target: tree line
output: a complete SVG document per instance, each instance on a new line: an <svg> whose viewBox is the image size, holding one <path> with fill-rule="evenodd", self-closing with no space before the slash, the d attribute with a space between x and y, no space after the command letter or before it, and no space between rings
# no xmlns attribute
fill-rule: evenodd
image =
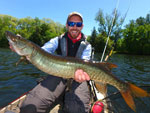
<svg viewBox="0 0 150 113"><path fill-rule="evenodd" d="M129 54L146 55L150 55L150 16L149 12L145 17L140 17L135 20L130 20L129 24L125 25L123 29L123 26L122 26L125 19L125 16L121 17L118 11L114 17L114 12L113 10L112 14L108 14L104 15L102 10L100 9L97 14L95 20L98 22L99 26L97 31L95 27L94 27L92 31L92 32L91 36L88 37L88 41L91 43L95 50L95 52L103 52L104 47L106 43L106 42L112 23L113 18L114 20L111 33L110 32L109 40L107 48L107 52L108 52L113 48L116 52L121 53Z"/></svg>
<svg viewBox="0 0 150 113"><path fill-rule="evenodd" d="M93 48L94 48L95 52L103 52L108 36L109 34L109 40L108 45L106 49L108 53L112 48L117 52L120 53L133 54L146 55L150 55L150 14L148 14L144 17L140 17L135 20L130 20L129 24L123 26L124 21L126 17L124 16L121 17L118 11L115 14L115 11L112 11L112 14L104 14L102 10L100 9L97 13L95 19L98 23L98 30L94 27L90 36L88 36L87 40L91 43ZM48 18L39 19L38 17L34 18L28 17L19 19L8 15L0 15L0 47L8 47L8 42L5 36L5 31L7 30L11 31L16 34L19 34L24 37L34 42L40 46L41 46L46 42L52 38L56 36L58 36L65 32L66 30L65 26L52 20Z"/></svg>
<svg viewBox="0 0 150 113"><path fill-rule="evenodd" d="M0 47L8 47L8 42L5 35L5 31L7 30L12 32L16 34L18 34L34 42L40 46L41 46L46 42L52 38L56 36L60 35L66 31L65 26L59 23L55 22L52 20L48 18L39 19L38 17L33 18L29 17L19 19L8 15L0 15Z"/></svg>

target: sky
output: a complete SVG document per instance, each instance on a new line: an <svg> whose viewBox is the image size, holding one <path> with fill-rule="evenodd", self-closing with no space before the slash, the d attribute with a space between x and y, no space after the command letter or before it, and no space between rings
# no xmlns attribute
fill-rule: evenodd
<svg viewBox="0 0 150 113"><path fill-rule="evenodd" d="M127 11L128 7L129 9L124 24L124 25L128 24L130 20L135 20L140 17L144 17L144 19L149 12L150 14L150 0L0 0L0 14L7 15L9 15L20 19L21 18L31 17L33 18L38 17L39 19L48 18L52 19L54 22L58 22L61 24L65 25L68 14L74 11L80 12L81 13L83 17L84 25L82 32L87 35L91 35L91 33L94 27L98 28L98 24L95 20L96 15L100 8L106 16L106 13L110 15L115 8L117 8L117 10L120 14L120 16L124 16Z"/></svg>

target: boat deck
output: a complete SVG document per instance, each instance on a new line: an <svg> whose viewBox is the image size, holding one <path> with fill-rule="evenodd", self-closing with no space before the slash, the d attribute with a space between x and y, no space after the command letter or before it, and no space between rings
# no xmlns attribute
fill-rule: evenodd
<svg viewBox="0 0 150 113"><path fill-rule="evenodd" d="M1 109L0 108L0 113L5 113L9 112L14 113L12 112L16 113L19 113L20 111L19 106L20 108L21 103L23 102L26 97L26 95L23 96L19 98L18 99L7 106ZM60 106L59 104L55 106L49 113L62 113L64 112L59 110Z"/></svg>
<svg viewBox="0 0 150 113"><path fill-rule="evenodd" d="M21 104L24 100L26 97L26 95L24 95L22 96L11 103L5 107L1 109L0 108L0 113L19 113L20 112L20 108L19 110ZM58 104L48 113L64 113L61 109L60 104ZM107 111L107 110L103 113L109 113L111 113Z"/></svg>

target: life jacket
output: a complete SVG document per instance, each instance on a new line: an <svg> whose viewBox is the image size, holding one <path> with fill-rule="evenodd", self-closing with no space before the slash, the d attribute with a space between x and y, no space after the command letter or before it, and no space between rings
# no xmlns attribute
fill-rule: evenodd
<svg viewBox="0 0 150 113"><path fill-rule="evenodd" d="M84 34L82 32L81 36L81 39L75 43L74 44L70 38L69 38L67 34L68 32L64 34L60 36L59 35L58 46L58 47L56 51L58 55L67 56L72 57L81 58L82 54L84 50L87 46L89 44L86 40L86 38Z"/></svg>
<svg viewBox="0 0 150 113"><path fill-rule="evenodd" d="M58 44L58 49L57 47L56 52L57 54L66 57L64 56L75 57L81 59L82 54L84 50L87 46L89 44L86 40L86 38L84 34L82 32L81 37L82 38L78 41L74 43L72 41L68 36L68 32L64 34L60 36L59 35ZM71 88L70 89L73 79L67 79L67 86L66 91L70 90Z"/></svg>

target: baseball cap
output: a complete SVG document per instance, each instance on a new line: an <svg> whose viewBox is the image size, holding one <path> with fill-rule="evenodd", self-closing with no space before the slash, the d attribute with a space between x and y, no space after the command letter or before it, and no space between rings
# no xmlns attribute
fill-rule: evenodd
<svg viewBox="0 0 150 113"><path fill-rule="evenodd" d="M69 20L71 16L76 15L80 17L83 23L83 17L79 12L73 11L75 12L71 12L68 16L67 21L68 23L68 19Z"/></svg>

